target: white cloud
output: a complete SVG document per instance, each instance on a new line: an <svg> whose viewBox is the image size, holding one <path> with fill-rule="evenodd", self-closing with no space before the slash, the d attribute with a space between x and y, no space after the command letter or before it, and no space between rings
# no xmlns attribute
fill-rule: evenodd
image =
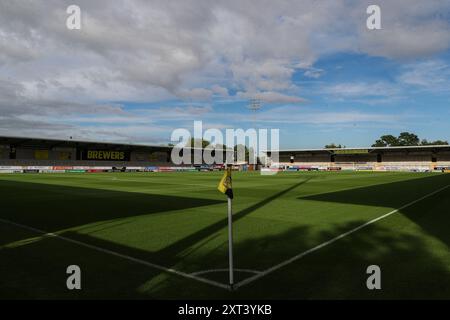
<svg viewBox="0 0 450 320"><path fill-rule="evenodd" d="M420 57L426 57L431 55L448 49L450 45L450 26L448 18L442 15L443 12L448 12L450 6L449 2L444 0L428 1L412 0L407 2L399 1L380 0L377 4L379 4L381 8L382 30L369 30L360 25L358 29L358 38L360 39L357 50L372 55L398 59L412 59Z"/></svg>
<svg viewBox="0 0 450 320"><path fill-rule="evenodd" d="M228 97L229 95L228 89L224 87L217 85L213 85L211 88L212 92L220 97Z"/></svg>
<svg viewBox="0 0 450 320"><path fill-rule="evenodd" d="M389 96L393 96L399 94L400 92L399 88L396 87L396 84L387 83L383 82L367 83L363 82L351 82L349 83L341 83L329 86L324 87L322 90L324 93L339 97L349 97L353 98L358 97Z"/></svg>
<svg viewBox="0 0 450 320"><path fill-rule="evenodd" d="M310 78L318 79L319 78L323 75L324 71L325 70L313 68L310 68L304 72L304 76Z"/></svg>
<svg viewBox="0 0 450 320"><path fill-rule="evenodd" d="M365 27L366 8L372 1L259 0L255 1L227 0L220 1L198 0L169 1L165 0L136 0L98 1L78 0L83 19L82 31L69 30L65 27L66 9L73 2L66 0L26 1L0 1L0 114L3 130L28 130L33 124L42 133L47 122L48 132L62 132L61 123L49 117L33 121L22 116L48 116L93 117L112 121L111 117L129 119L133 117L122 106L109 101L162 102L177 98L195 101L200 100L210 101L215 98L250 98L255 96L268 103L298 103L304 100L298 96L299 89L293 84L292 76L300 68L307 77L318 78L323 71L313 68L316 60L326 55L343 52L354 52L400 60L421 58L447 50L450 45L450 21L438 15L450 9L448 0L423 1L410 0L406 6L403 0L378 0L382 10L382 30L369 32ZM428 83L442 88L447 84L437 66L420 66L405 70L399 81L405 84L424 86ZM327 89L330 94L346 96L372 95L376 96L395 95L396 91L386 83L341 84ZM94 128L81 128L86 135L88 130L104 135ZM71 122L66 128L75 130L78 126ZM123 135L131 134L129 130L118 131ZM17 126L7 125L7 118ZM177 113L166 112L168 118Z"/></svg>
<svg viewBox="0 0 450 320"><path fill-rule="evenodd" d="M327 2L289 0L281 2L269 1L246 1L230 0L224 1L186 0L173 5L164 0L142 1L138 0L116 1L113 6L109 1L78 1L84 18L81 32L65 29L65 9L69 1L24 2L20 0L0 3L0 44L2 61L11 68L26 61L28 68L23 76L30 82L33 70L40 69L39 78L47 81L78 70L97 67L97 73L85 73L85 79L107 84L110 94L120 93L127 97L128 88L145 91L152 87L161 88L172 94L192 90L192 86L185 87L185 80L193 75L208 74L208 78L226 76L227 86L236 85L245 91L278 91L287 89L292 85L291 77L296 67L312 65L317 58L324 54L345 51L359 52L392 58L413 57L430 54L448 49L450 42L449 21L435 18L438 13L450 9L447 1L435 1L426 4L418 0L411 0L406 6L401 0L381 1L383 30L372 32L365 28L366 8L370 1ZM307 75L318 76L318 72L306 71ZM85 82L84 89L91 89L90 81ZM210 88L214 83L204 83L204 89ZM39 68L44 65L48 66L49 61L54 65L50 68ZM80 85L74 78L73 86Z"/></svg>
<svg viewBox="0 0 450 320"><path fill-rule="evenodd" d="M290 103L301 103L306 101L303 98L296 96L284 94L272 91L267 91L263 92L254 93L250 92L238 92L237 96L246 100L254 99L258 99L264 103L272 103L276 104L281 103L281 104L285 103L289 104Z"/></svg>
<svg viewBox="0 0 450 320"><path fill-rule="evenodd" d="M440 60L430 60L419 63L412 64L405 66L403 73L398 77L398 81L403 84L433 91L444 91L448 92L450 87L450 65Z"/></svg>
<svg viewBox="0 0 450 320"><path fill-rule="evenodd" d="M363 112L356 109L342 112L332 112L314 111L288 106L282 106L284 107L279 107L260 113L257 117L257 121L270 123L291 124L312 124L316 125L325 124L323 125L330 124L378 123L394 123L404 116L402 115L391 115Z"/></svg>
<svg viewBox="0 0 450 320"><path fill-rule="evenodd" d="M203 88L195 88L193 89L184 89L177 92L177 94L180 98L188 100L201 101L208 100L212 99L213 91Z"/></svg>

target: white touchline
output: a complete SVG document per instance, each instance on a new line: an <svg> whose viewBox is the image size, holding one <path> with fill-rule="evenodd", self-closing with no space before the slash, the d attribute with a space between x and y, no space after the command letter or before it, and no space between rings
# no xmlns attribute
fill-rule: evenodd
<svg viewBox="0 0 450 320"><path fill-rule="evenodd" d="M337 241L363 228L389 216L398 212L403 209L415 204L416 203L436 194L450 187L450 185L446 186L426 195L390 212L383 215L367 222L349 231L335 237L323 243L301 253L289 259L284 261L261 272L251 277L245 279L235 285L235 289L239 288L265 276L295 261L300 259L309 254L316 251Z"/></svg>
<svg viewBox="0 0 450 320"><path fill-rule="evenodd" d="M76 240L72 239L53 233L49 233L42 230L7 220L0 218L0 222L11 225L50 237L53 237L91 249L125 259L131 261L166 272L178 275L187 278L199 281L214 286L229 290L229 286L218 282L201 277L195 275L182 272L174 269L168 268L136 258L130 256L106 249L92 245Z"/></svg>

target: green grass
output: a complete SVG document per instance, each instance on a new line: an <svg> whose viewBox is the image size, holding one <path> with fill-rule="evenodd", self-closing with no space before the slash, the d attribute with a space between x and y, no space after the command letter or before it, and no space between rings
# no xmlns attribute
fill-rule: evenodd
<svg viewBox="0 0 450 320"><path fill-rule="evenodd" d="M232 292L191 279L169 273L120 257L47 236L0 221L0 299L37 298L89 299L101 298L166 299L262 298L279 299L393 299L420 298L450 299L450 187L390 216L318 250ZM142 173L0 175L1 219L43 230L101 248L187 273L211 269L227 268L227 229L226 198L216 190L221 173ZM450 174L344 172L334 173L318 172L290 173L262 177L257 173L235 173L233 177L235 198L234 203L235 268L262 271L378 217L450 184ZM366 288L366 267L373 264L380 265L382 273L382 290L372 292ZM82 272L82 291L66 290L66 267L73 264L80 265ZM227 284L227 272L212 272L201 276L222 283ZM249 277L250 273L236 272L237 282Z"/></svg>

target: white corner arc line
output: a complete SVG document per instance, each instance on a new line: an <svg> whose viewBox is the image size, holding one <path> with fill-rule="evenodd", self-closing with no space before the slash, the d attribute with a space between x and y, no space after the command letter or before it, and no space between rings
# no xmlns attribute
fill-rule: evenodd
<svg viewBox="0 0 450 320"><path fill-rule="evenodd" d="M238 283L234 286L236 289L243 286L248 284L269 274L289 264L302 258L307 255L331 244L372 224L389 216L398 212L403 209L413 205L446 189L450 186L450 184L411 202L403 206L365 223L333 238L323 243L305 251L282 262L265 270L260 273L253 276L245 279Z"/></svg>
<svg viewBox="0 0 450 320"><path fill-rule="evenodd" d="M45 236L54 237L64 241L79 245L93 250L111 255L140 264L169 273L175 274L180 276L201 282L224 289L229 290L229 285L225 285L225 284L187 273L170 268L168 268L140 259L99 247L83 242L65 237L54 233L49 233L39 229L14 222L0 218L0 222L11 225L34 232Z"/></svg>

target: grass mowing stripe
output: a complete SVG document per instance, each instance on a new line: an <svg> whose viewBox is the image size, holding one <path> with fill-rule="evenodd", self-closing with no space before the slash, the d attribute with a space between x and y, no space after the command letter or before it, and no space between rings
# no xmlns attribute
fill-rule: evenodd
<svg viewBox="0 0 450 320"><path fill-rule="evenodd" d="M234 288L238 288L248 284L269 274L285 266L302 258L307 255L331 244L366 227L376 222L385 218L417 203L442 191L450 187L450 185L447 185L426 195L407 204L401 207L369 221L359 226L333 238L321 244L316 246L293 257L278 264L267 269L256 275L246 279L236 284Z"/></svg>
<svg viewBox="0 0 450 320"><path fill-rule="evenodd" d="M201 277L191 274L186 273L170 268L165 267L136 258L113 251L92 245L76 240L72 239L53 233L49 233L39 229L14 222L0 218L0 222L11 225L34 232L42 235L46 237L52 237L81 246L97 251L118 257L166 272L194 280L196 280L210 285L228 290L229 286L218 282Z"/></svg>

